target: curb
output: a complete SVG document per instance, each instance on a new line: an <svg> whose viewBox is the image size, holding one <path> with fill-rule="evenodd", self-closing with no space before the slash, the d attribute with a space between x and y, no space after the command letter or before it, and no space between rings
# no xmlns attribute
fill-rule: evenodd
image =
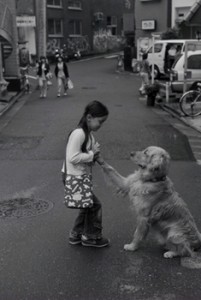
<svg viewBox="0 0 201 300"><path fill-rule="evenodd" d="M22 91L17 94L18 95L13 96L9 102L9 104L5 106L5 107L0 113L0 117L6 113L18 100L24 93L24 91Z"/></svg>
<svg viewBox="0 0 201 300"><path fill-rule="evenodd" d="M180 114L178 111L171 107L165 104L162 104L158 103L157 105L162 109L170 114L174 117L178 119L186 125L189 126L189 127L194 129L200 133L201 133L201 129L196 126L195 125L190 123L190 122L186 120L186 118L181 115Z"/></svg>

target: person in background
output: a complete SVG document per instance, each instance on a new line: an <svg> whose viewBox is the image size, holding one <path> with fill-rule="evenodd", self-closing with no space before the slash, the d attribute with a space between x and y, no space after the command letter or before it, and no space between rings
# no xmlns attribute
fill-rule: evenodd
<svg viewBox="0 0 201 300"><path fill-rule="evenodd" d="M57 86L58 90L57 97L59 97L61 96L62 86L64 91L64 96L68 95L67 94L68 84L69 75L68 68L66 64L61 56L59 56L57 60L57 62L55 68L55 75L57 79Z"/></svg>
<svg viewBox="0 0 201 300"><path fill-rule="evenodd" d="M140 75L142 82L141 81L141 86L139 90L142 95L146 94L145 93L145 85L149 84L151 75L151 73L148 60L147 61L148 55L147 53L143 53L142 57L142 61L140 65Z"/></svg>
<svg viewBox="0 0 201 300"><path fill-rule="evenodd" d="M39 79L40 99L41 98L46 98L47 96L47 74L49 73L50 69L49 64L48 64L45 56L41 56L38 65L37 75Z"/></svg>

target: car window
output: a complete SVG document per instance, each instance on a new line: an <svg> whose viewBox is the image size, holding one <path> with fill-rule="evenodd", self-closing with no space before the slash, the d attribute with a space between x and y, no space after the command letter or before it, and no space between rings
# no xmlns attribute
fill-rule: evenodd
<svg viewBox="0 0 201 300"><path fill-rule="evenodd" d="M201 44L199 44L195 42L196 43L192 43L188 44L188 48L187 46L188 51L192 51L201 50ZM185 47L184 45L183 51L185 51Z"/></svg>
<svg viewBox="0 0 201 300"><path fill-rule="evenodd" d="M192 69L200 69L201 71L201 55L192 55L188 57L187 66L187 68Z"/></svg>
<svg viewBox="0 0 201 300"><path fill-rule="evenodd" d="M163 45L162 43L158 43L154 45L154 52L157 53L161 52ZM152 53L153 49L152 51L153 47L151 47L148 52L148 53Z"/></svg>

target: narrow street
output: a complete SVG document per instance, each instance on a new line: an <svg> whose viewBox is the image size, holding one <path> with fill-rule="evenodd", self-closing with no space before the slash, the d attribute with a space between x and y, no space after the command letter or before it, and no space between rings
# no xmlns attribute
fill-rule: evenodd
<svg viewBox="0 0 201 300"><path fill-rule="evenodd" d="M136 74L126 73L116 73L116 59L99 58L91 60L68 63L70 76L74 84L74 89L69 91L67 97L57 98L56 82L54 78L46 99L39 99L39 91L37 90L19 100L0 120L0 203L10 204L10 213L0 215L1 260L0 265L0 300L132 300L201 300L201 269L190 269L182 267L179 259L164 259L160 248L150 237L137 252L131 253L123 251L123 245L131 240L136 225L131 206L127 198L117 197L110 186L106 182L99 166L94 167L94 188L103 205L103 234L111 240L111 247L102 249L68 245L68 234L77 213L75 210L66 209L63 203L63 188L60 171L64 155L67 136L71 129L75 128L87 103L93 100L98 100L106 104L110 112L109 118L95 137L101 145L102 156L124 176L133 172L137 167L129 160L129 153L153 145L163 147L171 154L171 163L170 176L177 190L185 200L201 232L201 203L200 199L201 189L200 181L201 169L196 160L186 136L169 122L167 117L156 108L147 107L145 102L138 100L138 92L141 80ZM15 200L19 205L16 215L12 214ZM34 200L35 206L31 208L29 200Z"/></svg>

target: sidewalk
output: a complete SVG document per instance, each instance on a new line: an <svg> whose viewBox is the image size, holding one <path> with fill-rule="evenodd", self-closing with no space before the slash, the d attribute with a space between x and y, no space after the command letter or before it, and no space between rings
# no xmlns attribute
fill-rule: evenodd
<svg viewBox="0 0 201 300"><path fill-rule="evenodd" d="M25 94L25 91L21 90L23 91L14 92L8 91L5 96L2 96L0 93L0 117L8 111L18 100L19 99ZM36 77L36 73L35 68L30 68L29 73L30 90L30 94L35 91L36 88L38 84L38 81ZM29 92L27 95L28 98L29 94Z"/></svg>
<svg viewBox="0 0 201 300"><path fill-rule="evenodd" d="M194 129L201 133L201 116L198 116L194 118L185 116L184 115L180 109L178 101L174 102L173 101L167 102L163 102L165 101L156 104L159 106L159 107L169 113L176 118L180 119L182 122Z"/></svg>

